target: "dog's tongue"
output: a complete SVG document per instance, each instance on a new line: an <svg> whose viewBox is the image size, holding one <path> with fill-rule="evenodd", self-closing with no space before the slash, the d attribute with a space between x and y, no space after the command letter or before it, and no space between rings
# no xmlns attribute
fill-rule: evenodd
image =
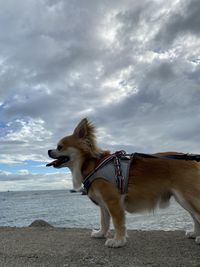
<svg viewBox="0 0 200 267"><path fill-rule="evenodd" d="M61 157L60 157L57 159L47 164L46 163L46 167L52 166L56 168L57 167L58 167L63 163L65 163L69 161L69 157L67 156L63 156Z"/></svg>
<svg viewBox="0 0 200 267"><path fill-rule="evenodd" d="M55 160L47 164L46 163L46 167L48 167L56 165L56 163L60 160L56 159L58 160Z"/></svg>

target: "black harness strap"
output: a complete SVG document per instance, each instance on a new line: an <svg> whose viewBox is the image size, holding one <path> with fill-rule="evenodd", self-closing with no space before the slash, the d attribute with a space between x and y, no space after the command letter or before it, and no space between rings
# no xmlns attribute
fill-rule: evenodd
<svg viewBox="0 0 200 267"><path fill-rule="evenodd" d="M158 159L159 158L166 158L178 160L195 161L200 162L200 155L198 154L176 154L160 155L145 154L141 153L135 153L131 154L134 158L135 155L135 157L152 158Z"/></svg>

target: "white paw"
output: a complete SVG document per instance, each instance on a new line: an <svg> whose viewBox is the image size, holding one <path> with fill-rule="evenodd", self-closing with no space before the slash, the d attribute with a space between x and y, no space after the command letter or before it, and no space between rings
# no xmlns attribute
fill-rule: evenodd
<svg viewBox="0 0 200 267"><path fill-rule="evenodd" d="M116 238L107 239L105 243L105 246L114 248L123 247L126 243L126 238L124 237L121 239L114 239Z"/></svg>
<svg viewBox="0 0 200 267"><path fill-rule="evenodd" d="M196 238L196 235L194 231L186 231L186 234L185 234L187 238L194 239Z"/></svg>
<svg viewBox="0 0 200 267"><path fill-rule="evenodd" d="M106 236L105 232L104 232L101 230L92 230L91 237L96 238L105 238Z"/></svg>
<svg viewBox="0 0 200 267"><path fill-rule="evenodd" d="M195 242L200 245L200 236L198 236L195 238Z"/></svg>

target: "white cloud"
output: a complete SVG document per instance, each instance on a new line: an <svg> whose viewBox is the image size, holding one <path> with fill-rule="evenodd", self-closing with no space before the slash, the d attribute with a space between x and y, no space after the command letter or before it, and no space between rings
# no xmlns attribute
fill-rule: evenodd
<svg viewBox="0 0 200 267"><path fill-rule="evenodd" d="M17 172L22 175L26 175L30 173L29 172L27 169L22 169Z"/></svg>
<svg viewBox="0 0 200 267"><path fill-rule="evenodd" d="M14 191L19 190L23 191L24 190L53 190L66 188L68 189L72 188L72 185L71 176L69 173L63 174L58 173L50 174L31 174L27 172L25 173L24 171L17 174L16 174L4 172L0 172L0 191L6 191L10 190Z"/></svg>
<svg viewBox="0 0 200 267"><path fill-rule="evenodd" d="M33 142L38 142L47 140L51 137L52 133L46 130L44 126L44 122L42 119L38 119L34 120L35 119L30 119L27 121L25 121L21 119L17 119L12 123L9 124L10 129L9 129L7 134L4 138L4 140L11 141L22 141L26 143L28 143L33 140L35 141Z"/></svg>

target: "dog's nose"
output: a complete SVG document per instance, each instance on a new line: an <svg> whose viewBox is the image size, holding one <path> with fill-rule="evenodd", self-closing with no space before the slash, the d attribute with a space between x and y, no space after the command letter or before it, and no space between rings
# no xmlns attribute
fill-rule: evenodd
<svg viewBox="0 0 200 267"><path fill-rule="evenodd" d="M51 151L53 150L48 150L48 154L50 158L51 156Z"/></svg>

